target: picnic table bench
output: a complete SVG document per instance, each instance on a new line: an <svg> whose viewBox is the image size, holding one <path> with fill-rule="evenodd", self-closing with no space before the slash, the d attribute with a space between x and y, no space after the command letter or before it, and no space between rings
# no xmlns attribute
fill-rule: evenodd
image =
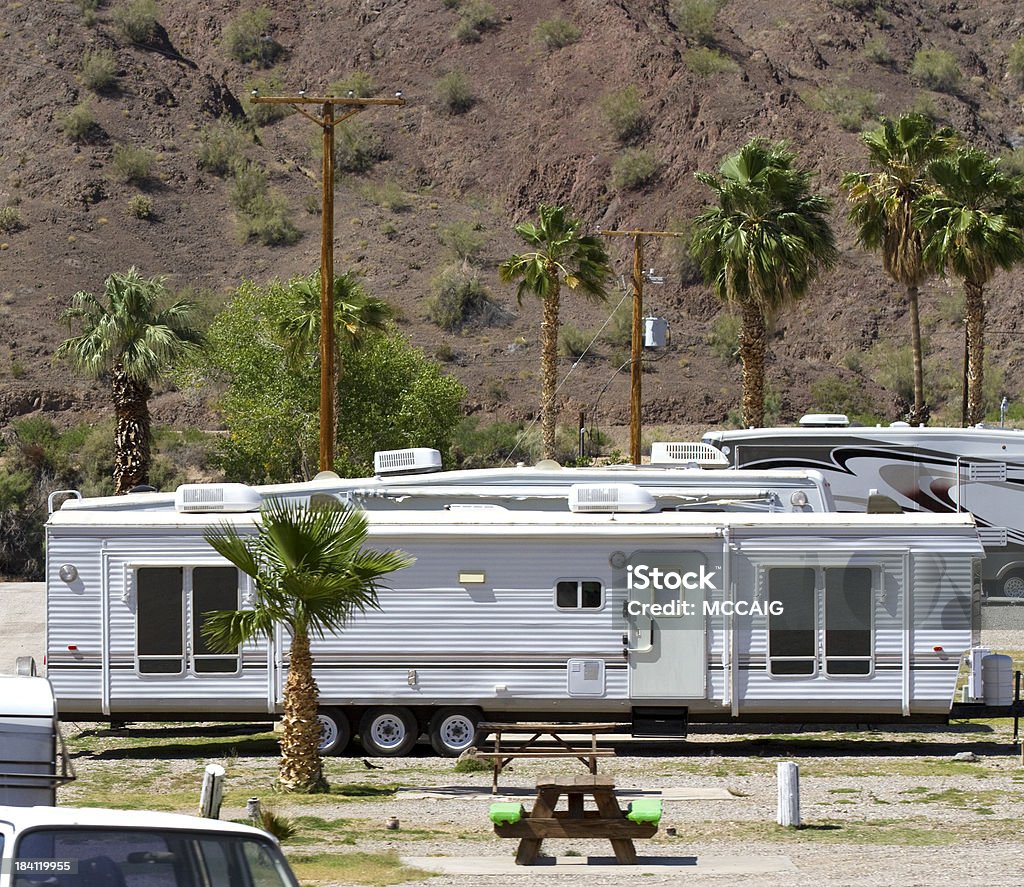
<svg viewBox="0 0 1024 887"><path fill-rule="evenodd" d="M652 838L657 832L661 811L660 800L635 801L626 812L621 809L616 798L613 780L592 775L579 775L572 777L551 777L538 780L536 800L531 811L526 812L518 802L493 804L490 812L497 836L520 839L515 861L519 865L535 864L544 838L607 838L611 843L617 862L621 864L636 864L637 860L633 838ZM597 810L585 810L584 799L588 796L593 797ZM562 794L567 798L567 809L556 809Z"/></svg>
<svg viewBox="0 0 1024 887"><path fill-rule="evenodd" d="M588 767L590 774L597 774L597 758L614 756L614 749L598 748L598 735L615 732L622 729L620 724L611 723L560 724L528 722L483 722L477 726L481 734L494 734L493 749L476 749L472 756L480 760L489 760L493 763L492 794L496 794L498 779L503 769L512 761L519 758L575 758ZM574 744L562 737L569 734L590 734L590 745ZM503 734L529 734L528 739L505 739L503 745ZM549 747L552 739L556 747Z"/></svg>

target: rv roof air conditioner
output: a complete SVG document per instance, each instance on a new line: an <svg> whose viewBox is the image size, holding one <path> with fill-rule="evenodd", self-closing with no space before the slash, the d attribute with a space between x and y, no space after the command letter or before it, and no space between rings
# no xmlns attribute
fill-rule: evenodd
<svg viewBox="0 0 1024 887"><path fill-rule="evenodd" d="M374 471L376 475L411 474L434 472L441 470L441 453L435 449L421 447L374 452Z"/></svg>
<svg viewBox="0 0 1024 887"><path fill-rule="evenodd" d="M728 457L720 450L710 444L702 442L656 442L651 444L651 465L688 465L696 467L710 468L727 467L729 463Z"/></svg>
<svg viewBox="0 0 1024 887"><path fill-rule="evenodd" d="M653 510L656 506L656 501L652 494L635 484L621 483L623 484L574 484L570 487L568 500L569 510L574 513L641 513Z"/></svg>
<svg viewBox="0 0 1024 887"><path fill-rule="evenodd" d="M262 500L260 494L254 489L242 483L215 483L211 484L185 484L178 487L175 492L175 511L185 513L208 513L212 512L237 513L259 511Z"/></svg>
<svg viewBox="0 0 1024 887"><path fill-rule="evenodd" d="M805 414L799 421L800 427L848 427L850 423L847 415L843 414Z"/></svg>

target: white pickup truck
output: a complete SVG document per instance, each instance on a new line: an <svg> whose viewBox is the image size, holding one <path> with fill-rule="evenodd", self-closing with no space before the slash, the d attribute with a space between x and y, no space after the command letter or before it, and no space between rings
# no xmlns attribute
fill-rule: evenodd
<svg viewBox="0 0 1024 887"><path fill-rule="evenodd" d="M260 830L244 825L175 814L122 810L0 806L0 887L299 887L281 851L275 838Z"/></svg>

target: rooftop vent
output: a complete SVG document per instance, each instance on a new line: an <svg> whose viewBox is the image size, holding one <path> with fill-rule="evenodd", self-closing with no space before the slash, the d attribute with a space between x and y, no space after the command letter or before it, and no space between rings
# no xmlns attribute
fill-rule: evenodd
<svg viewBox="0 0 1024 887"><path fill-rule="evenodd" d="M710 444L702 442L657 442L651 444L651 464L658 464L691 465L695 467L721 467L729 465L728 457L720 450Z"/></svg>
<svg viewBox="0 0 1024 887"><path fill-rule="evenodd" d="M259 511L262 501L260 494L254 489L242 483L216 483L212 484L185 484L178 487L175 492L175 510L184 513L235 513Z"/></svg>
<svg viewBox="0 0 1024 887"><path fill-rule="evenodd" d="M846 427L850 424L847 415L843 414L824 414L805 414L799 421L800 427Z"/></svg>
<svg viewBox="0 0 1024 887"><path fill-rule="evenodd" d="M376 475L401 474L412 474L433 472L441 470L441 456L439 451L429 448L420 447L385 451L377 451L374 455L374 470Z"/></svg>
<svg viewBox="0 0 1024 887"><path fill-rule="evenodd" d="M634 484L574 484L570 487L568 501L570 511L574 513L640 513L654 510L656 503L654 497L646 490Z"/></svg>

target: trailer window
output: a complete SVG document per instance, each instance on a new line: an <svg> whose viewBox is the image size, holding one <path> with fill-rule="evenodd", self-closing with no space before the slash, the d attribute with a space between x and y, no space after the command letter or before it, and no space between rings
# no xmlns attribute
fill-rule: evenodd
<svg viewBox="0 0 1024 887"><path fill-rule="evenodd" d="M767 571L768 594L771 603L779 602L778 612L769 615L769 635L768 644L769 670L771 674L783 676L805 676L814 674L816 667L816 614L815 599L816 585L814 568L788 568L772 568Z"/></svg>
<svg viewBox="0 0 1024 887"><path fill-rule="evenodd" d="M219 610L235 610L239 609L238 572L234 567L195 567L192 571L192 601L193 669L197 674L208 673L235 673L239 666L237 647L233 654L224 655L223 651L211 648L201 632L207 612Z"/></svg>
<svg viewBox="0 0 1024 887"><path fill-rule="evenodd" d="M601 581L591 580L561 580L556 583L555 601L557 609L600 609L603 603L603 590Z"/></svg>
<svg viewBox="0 0 1024 887"><path fill-rule="evenodd" d="M872 571L869 567L825 568L825 669L827 674L853 676L870 674L872 665L872 620L873 610Z"/></svg>
<svg viewBox="0 0 1024 887"><path fill-rule="evenodd" d="M139 672L145 674L180 675L184 670L183 570L179 567L138 568L137 575L136 645Z"/></svg>

